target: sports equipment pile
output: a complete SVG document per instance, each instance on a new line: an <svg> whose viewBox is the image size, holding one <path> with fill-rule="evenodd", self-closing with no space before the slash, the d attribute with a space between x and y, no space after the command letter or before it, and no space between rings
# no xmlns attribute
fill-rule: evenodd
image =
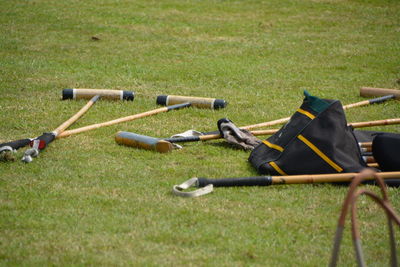
<svg viewBox="0 0 400 267"><path fill-rule="evenodd" d="M384 102L391 99L399 99L400 90L364 87L360 89L360 96L378 96L380 97L342 106L339 100L322 99L311 95L305 90L303 103L290 117L238 127L230 119L222 118L217 122L218 131L204 133L191 130L166 139L147 136L136 133L119 131L114 137L117 144L164 153L183 148L178 143L224 139L234 147L251 151L248 160L261 176L211 179L194 177L179 185L174 185L172 191L175 195L185 197L197 197L212 192L214 187L247 186L268 186L284 184L337 183L350 186L339 221L331 262L331 267L336 265L346 214L351 206L354 242L357 260L361 267L364 263L357 226L355 202L358 196L363 194L369 196L386 211L391 235L392 264L397 265L396 251L393 233L393 222L400 226L400 220L389 203L386 186L400 186L400 133L372 132L353 130L357 128L396 124L400 124L400 118L392 118L376 121L348 123L345 116L345 110L361 106ZM87 112L98 100L119 100L134 101L135 92L109 89L63 89L62 100L91 99L79 111L51 132L47 132L35 138L27 138L0 144L0 156L3 161L12 161L17 150L29 145L22 158L22 162L29 163L54 140L112 125L123 123L170 111L190 107L216 110L227 107L227 101L220 99L188 96L162 95L156 96L156 104L166 106L144 112L71 130L66 130ZM373 193L366 190L355 191L360 183L370 183L379 185L382 189L382 199ZM284 124L280 129L254 130L258 128L274 126ZM267 139L261 140L256 137L270 135Z"/></svg>

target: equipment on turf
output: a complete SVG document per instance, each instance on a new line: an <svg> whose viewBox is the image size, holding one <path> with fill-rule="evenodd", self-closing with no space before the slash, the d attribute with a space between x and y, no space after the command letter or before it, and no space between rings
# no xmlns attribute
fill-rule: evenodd
<svg viewBox="0 0 400 267"><path fill-rule="evenodd" d="M127 100L134 101L134 92L132 91L117 90L109 89L81 89L75 88L77 89L64 89L62 92L62 98L63 100L70 99L89 99L96 95L100 95L102 99Z"/></svg>
<svg viewBox="0 0 400 267"><path fill-rule="evenodd" d="M116 134L115 139L117 143L133 147L140 148L148 150L153 150L162 153L173 151L174 147L175 141L182 142L202 141L207 140L222 138L221 135L208 135L192 137L174 138L156 138L148 136L138 134L130 132L123 132L121 131ZM260 135L268 135L272 134L271 131L277 131L275 130L262 130L256 131L249 132L255 136Z"/></svg>
<svg viewBox="0 0 400 267"><path fill-rule="evenodd" d="M210 178L199 178L195 177L190 179L182 184L173 186L173 193L176 195L186 197L194 197L206 194L212 192L214 187L226 187L249 186L268 186L272 185L295 184L331 183L342 183L351 182L358 173L342 173L338 174L326 174L304 175L273 176L260 176L250 177L228 178L208 179ZM399 186L400 172L381 172L376 174L383 179L385 179L386 184L392 186ZM192 187L196 187L200 189L188 192L183 191ZM371 180L375 178L371 176L372 177L366 177L365 180Z"/></svg>
<svg viewBox="0 0 400 267"><path fill-rule="evenodd" d="M260 174L269 174L274 175L331 173L354 172L358 172L367 166L362 159L358 144L353 133L353 129L347 126L345 115L341 103L337 100L323 99L310 95L306 90L304 92L305 97L302 104L291 117L289 122L282 127L279 131L264 141L253 149L248 160Z"/></svg>
<svg viewBox="0 0 400 267"><path fill-rule="evenodd" d="M205 108L216 109L225 108L227 104L226 100L220 99L211 98L193 97L186 96L168 95L159 95L157 98L156 103L162 105L171 105L189 102L194 106L200 108Z"/></svg>
<svg viewBox="0 0 400 267"><path fill-rule="evenodd" d="M377 88L367 87L364 87L360 88L360 96L366 97L375 96L393 95L395 99L400 99L400 90L396 89Z"/></svg>
<svg viewBox="0 0 400 267"><path fill-rule="evenodd" d="M173 144L179 143L203 141L219 139L223 138L221 134L214 134L194 136L181 137L165 138L157 138L138 134L129 132L126 132L123 139L116 142L122 144L134 147L153 150L160 152L156 147L161 146L156 143L161 142L165 144L162 146L166 146L165 142L172 144L167 146L170 148L168 152L173 149ZM372 125L376 126L386 122L389 120L380 120L378 121L362 122L350 123L347 125L352 126L354 125L359 128L366 127ZM279 131L279 129L269 129L265 130L261 130L249 131L252 135L257 136L272 135ZM370 151L371 143L359 143L360 148L365 149L365 152ZM400 123L400 119L391 119L390 121L393 123ZM151 147L147 146L151 143ZM118 132L116 138L119 135ZM126 139L130 139L129 141ZM126 142L127 144L123 143ZM152 146L155 145L155 147Z"/></svg>
<svg viewBox="0 0 400 267"><path fill-rule="evenodd" d="M67 128L75 122L95 103L99 98L99 96L94 96L85 106L69 119L62 124L57 128L51 132L43 133L41 136L37 137L30 141L31 148L25 151L22 161L28 163L32 161L32 157L37 157L40 151L46 148L48 144L49 144L60 134Z"/></svg>
<svg viewBox="0 0 400 267"><path fill-rule="evenodd" d="M101 123L94 124L79 128L71 130L65 131L56 137L58 138L62 138L67 137L74 134L80 133L107 126L113 125L124 122L135 120L141 118L146 117L173 110L191 106L191 103L184 103L180 104L164 107L137 114L116 119L109 121Z"/></svg>
<svg viewBox="0 0 400 267"><path fill-rule="evenodd" d="M358 266L365 266L365 262L362 249L357 217L357 208L356 203L360 195L366 195L376 202L385 212L388 220L389 237L391 252L391 266L398 266L396 247L396 243L394 235L393 222L400 227L400 217L395 212L389 201L388 195L385 183L383 180L386 173L376 173L369 169L362 172L354 177L347 194L343 203L336 230L331 258L329 266L331 267L335 267L337 264L341 242L344 230L346 217L347 213L351 213L351 226L354 247L356 252L356 257ZM373 192L365 189L356 190L359 185L365 180L370 180L372 176L381 189L382 198Z"/></svg>
<svg viewBox="0 0 400 267"><path fill-rule="evenodd" d="M356 107L364 106L372 104L375 104L382 103L388 100L395 98L396 97L392 94L386 94L384 96L372 99L362 101L350 104L343 106L344 110ZM287 117L287 118L280 119L272 121L266 122L240 127L242 129L246 129L246 130L264 127L277 125L285 123L289 121L291 117Z"/></svg>
<svg viewBox="0 0 400 267"><path fill-rule="evenodd" d="M148 150L154 150L158 152L163 153L169 152L173 150L173 145L169 142L161 140L160 139L128 132L121 131L117 133L115 137L115 141L119 144L133 147L142 148Z"/></svg>

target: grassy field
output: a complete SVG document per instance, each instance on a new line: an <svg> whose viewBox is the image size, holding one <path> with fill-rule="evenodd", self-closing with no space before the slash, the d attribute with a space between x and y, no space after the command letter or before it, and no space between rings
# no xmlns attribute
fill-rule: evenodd
<svg viewBox="0 0 400 267"><path fill-rule="evenodd" d="M114 134L120 130L158 137L166 137L190 129L215 131L217 119L228 117L238 125L247 125L290 116L302 102L304 88L317 96L340 100L345 104L364 100L359 95L360 86L400 88L400 2L395 0L286 0L250 1L174 0L156 1L100 0L96 1L0 0L0 142L35 136L54 129L82 107L87 101L60 101L62 88L107 88L131 90L137 94L133 102L99 101L73 128L159 108L154 101L159 94L187 95L222 98L230 102L226 109L216 111L191 108L162 114L123 124L107 127L55 141L29 165L20 162L24 149L18 150L16 162L0 163L0 266L84 265L121 266L128 265L231 266L323 266L328 264L338 216L347 188L330 185L290 185L264 188L217 188L214 193L195 199L182 199L171 194L172 186L195 176L210 177L252 176L257 174L247 161L249 152L234 149L221 140L183 145L184 149L166 154L120 146L115 143ZM381 211L366 198L360 205L361 228L367 263L373 266L388 265L389 255L386 221ZM394 118L399 115L400 105L395 100L381 105L357 108L346 112L349 122ZM346 266L355 265L350 233L347 228L339 264ZM400 190L390 189L393 206L400 212ZM400 132L399 125L373 129Z"/></svg>

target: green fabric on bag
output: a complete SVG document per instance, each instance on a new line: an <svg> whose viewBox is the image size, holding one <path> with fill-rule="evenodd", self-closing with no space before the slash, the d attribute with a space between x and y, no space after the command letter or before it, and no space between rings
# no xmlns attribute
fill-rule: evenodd
<svg viewBox="0 0 400 267"><path fill-rule="evenodd" d="M326 109L330 104L326 101L317 97L310 95L310 93L306 90L304 90L305 99L309 105L311 109L318 113L320 113Z"/></svg>

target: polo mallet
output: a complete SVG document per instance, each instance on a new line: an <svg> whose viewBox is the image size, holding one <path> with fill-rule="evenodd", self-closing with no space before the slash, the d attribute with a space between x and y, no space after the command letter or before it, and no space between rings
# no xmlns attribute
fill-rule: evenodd
<svg viewBox="0 0 400 267"><path fill-rule="evenodd" d="M63 100L70 99L89 99L96 95L100 95L102 99L121 100L125 100L132 101L134 100L134 92L132 91L119 90L109 89L89 89L78 88L74 89L64 89L62 92L62 98Z"/></svg>
<svg viewBox="0 0 400 267"><path fill-rule="evenodd" d="M384 96L372 99L362 101L350 104L343 106L343 109L346 110L351 108L369 105L374 104L382 103L388 100L396 98L395 97L395 95L391 94L386 94ZM266 122L240 127L241 129L245 129L246 130L264 127L277 125L285 123L289 121L291 117L287 117L287 118L280 119L272 121Z"/></svg>
<svg viewBox="0 0 400 267"><path fill-rule="evenodd" d="M338 174L326 174L304 175L271 176L240 177L238 178L220 178L216 179L200 178L195 177L190 179L179 185L173 185L173 194L184 197L195 197L207 194L213 191L213 187L227 187L250 186L266 186L288 184L302 184L325 183L336 183L351 182L358 173L342 173ZM400 178L400 172L381 172L376 174L387 182L385 183L399 186L398 178ZM187 192L183 191L192 187L197 187L197 190ZM373 176L369 177L366 177L365 180L374 180Z"/></svg>
<svg viewBox="0 0 400 267"><path fill-rule="evenodd" d="M369 87L361 87L360 90L360 96L367 97L376 96L393 95L395 99L400 99L400 90L396 89L377 88Z"/></svg>
<svg viewBox="0 0 400 267"><path fill-rule="evenodd" d="M372 104L376 104L381 103L394 98L394 96L392 95L385 95L385 96L367 100L362 101L350 104L343 106L344 110L356 107L364 106ZM249 130L264 127L272 126L287 123L290 119L290 117L286 117L288 118L284 118L266 122L244 126L240 127L240 129ZM197 132L201 135L205 135L218 134L218 130L213 132L209 132L205 133ZM160 99L162 99L166 96L160 96L159 95ZM166 102L160 100L156 102ZM193 140L196 141L200 141L198 140ZM209 139L205 139L203 140L207 140Z"/></svg>
<svg viewBox="0 0 400 267"><path fill-rule="evenodd" d="M351 228L353 240L358 266L365 266L365 262L362 248L357 216L357 208L356 203L360 195L366 195L376 202L385 212L387 217L388 223L389 237L391 252L391 266L397 266L398 264L395 239L394 234L393 223L400 227L400 217L395 212L389 201L387 189L383 179L385 179L384 174L386 173L376 173L368 169L355 176L351 184L350 184L348 192L343 203L336 230L331 258L329 266L332 267L337 266L337 263L343 234L345 226L345 222L347 213L351 213ZM381 187L382 198L373 192L365 189L356 190L357 188L365 179L369 179L373 176L377 184Z"/></svg>
<svg viewBox="0 0 400 267"><path fill-rule="evenodd" d="M194 142L199 141L204 141L218 139L222 138L221 134L207 134L209 135L190 136L184 137L162 138L162 140L172 143ZM372 121L362 122L357 122L349 123L348 125L354 128L359 128L375 126L390 125L396 124L400 124L400 118L395 118L397 119L392 119ZM249 132L256 136L263 135L270 135L274 134L280 130L278 129L271 129L267 130L263 130L251 131ZM359 146L369 148L371 145L371 143L360 143Z"/></svg>
<svg viewBox="0 0 400 267"><path fill-rule="evenodd" d="M97 95L96 102L99 97L103 99L125 100L129 100L133 101L134 97L134 93L131 91L116 90L106 89L64 89L62 92L62 100L71 99L94 99ZM66 129L80 117L77 117L76 120L71 120L71 124L67 121L64 126L62 125L51 133L46 133L31 142L32 149L28 149L25 154L22 160L25 162L31 162L33 157L37 156L40 150L42 150L51 142L61 134ZM39 141L42 140L43 142Z"/></svg>
<svg viewBox="0 0 400 267"><path fill-rule="evenodd" d="M140 135L135 133L127 132L118 132L115 138L117 143L135 147L158 151L159 152L167 152L172 151L173 147L172 143L176 143L191 142L212 140L224 138L219 134L214 134L195 136L182 137L170 138L156 138L148 136ZM400 117L395 119L379 120L375 121L361 122L349 123L348 125L354 128L360 128L374 126L389 125L396 124L400 124ZM255 136L270 135L274 134L280 130L278 129L270 129L266 130L249 131ZM359 145L362 147L370 147L370 143L360 143ZM171 144L167 146L166 142ZM157 148L159 145L160 149Z"/></svg>
<svg viewBox="0 0 400 267"><path fill-rule="evenodd" d="M99 98L98 94L97 96L92 97L86 105L74 115L62 124L57 128L51 132L44 133L40 136L35 138L29 142L31 148L25 151L22 161L28 163L32 161L32 157L35 157L39 155L39 152L46 148L55 138L67 128L79 119ZM15 141L21 144L26 141L21 142Z"/></svg>
<svg viewBox="0 0 400 267"><path fill-rule="evenodd" d="M138 134L130 132L120 131L115 135L115 140L118 144L123 145L150 150L156 151L162 153L171 152L174 148L174 143L183 142L203 141L207 140L223 138L219 134L198 136L194 136L178 138L156 138L148 136ZM261 135L267 135L272 134L276 130L262 130L258 131L252 131L251 133L256 136ZM179 142L174 142L177 140Z"/></svg>
<svg viewBox="0 0 400 267"><path fill-rule="evenodd" d="M212 109L216 109L225 108L228 103L225 100L221 99L210 98L192 97L187 96L167 95L159 95L157 98L156 103L160 105L167 105L165 106L189 102L195 107L200 108Z"/></svg>
<svg viewBox="0 0 400 267"><path fill-rule="evenodd" d="M173 110L191 106L191 103L181 103L183 104L179 104L160 108L141 113L124 117L101 123L94 124L79 128L71 130L64 131L64 132L57 136L57 138L62 138L67 137L71 135L88 131L96 129L107 126L109 126L138 119L146 117Z"/></svg>

